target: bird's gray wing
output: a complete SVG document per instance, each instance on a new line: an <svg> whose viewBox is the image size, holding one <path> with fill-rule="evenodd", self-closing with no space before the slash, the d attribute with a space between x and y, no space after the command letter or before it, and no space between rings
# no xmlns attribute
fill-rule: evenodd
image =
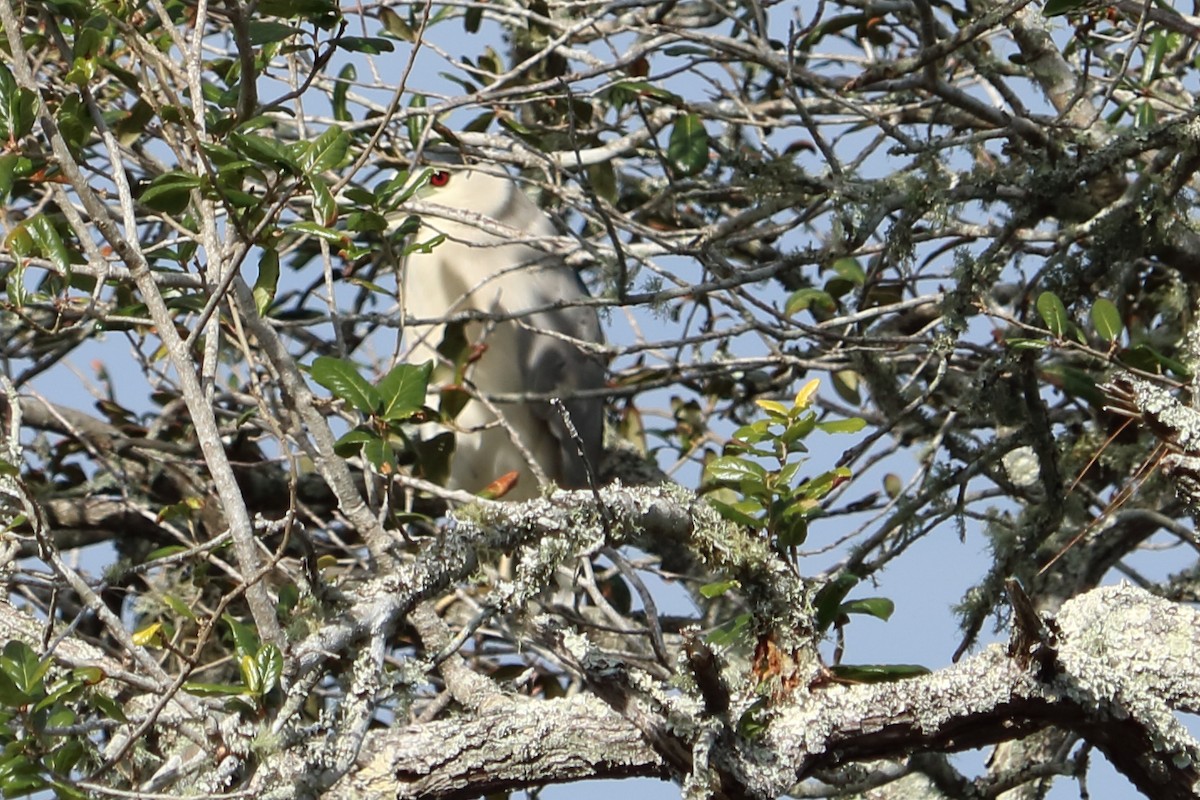
<svg viewBox="0 0 1200 800"><path fill-rule="evenodd" d="M602 449L604 398L600 396L578 396L579 391L600 390L606 385L605 365L596 354L590 353L571 343L542 334L533 336L527 366L531 379L530 392L561 398L571 421L582 442L584 455L593 470L598 469ZM587 486L587 469L579 447L571 436L557 408L546 401L538 401L530 404L533 415L544 422L550 434L558 443L559 480L566 488L579 488Z"/></svg>

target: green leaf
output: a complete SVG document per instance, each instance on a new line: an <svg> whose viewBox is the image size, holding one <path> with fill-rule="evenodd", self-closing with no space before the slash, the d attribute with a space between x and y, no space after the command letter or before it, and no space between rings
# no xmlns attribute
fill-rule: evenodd
<svg viewBox="0 0 1200 800"><path fill-rule="evenodd" d="M745 480L764 481L767 474L765 469L757 463L735 456L721 456L706 464L705 473L708 480L721 483L736 484Z"/></svg>
<svg viewBox="0 0 1200 800"><path fill-rule="evenodd" d="M1146 344L1140 344L1120 354L1119 358L1124 363L1137 369L1160 374L1164 368L1171 371L1183 378L1191 378L1191 372L1184 364L1175 359L1166 356Z"/></svg>
<svg viewBox="0 0 1200 800"><path fill-rule="evenodd" d="M758 399L754 402L759 408L766 412L769 416L787 419L789 407L777 401L766 399Z"/></svg>
<svg viewBox="0 0 1200 800"><path fill-rule="evenodd" d="M298 154L298 163L305 174L317 173L336 168L345 163L351 140L350 135L338 126L331 126L313 141L305 144L303 152Z"/></svg>
<svg viewBox="0 0 1200 800"><path fill-rule="evenodd" d="M379 439L378 435L362 428L356 428L339 437L334 446L334 450L337 455L344 457L349 457L360 453L364 444Z"/></svg>
<svg viewBox="0 0 1200 800"><path fill-rule="evenodd" d="M1053 292L1045 291L1040 294L1036 302L1036 306L1039 314L1052 334L1056 337L1061 338L1070 329L1070 320L1063 302Z"/></svg>
<svg viewBox="0 0 1200 800"><path fill-rule="evenodd" d="M52 662L50 658L40 659L28 645L18 640L11 640L5 644L0 661L0 670L12 678L21 691L28 694L41 694L44 690L42 681Z"/></svg>
<svg viewBox="0 0 1200 800"><path fill-rule="evenodd" d="M774 535L774 541L777 547L787 550L798 547L807 540L808 530L808 520L803 511L799 513L786 513L772 525L772 531Z"/></svg>
<svg viewBox="0 0 1200 800"><path fill-rule="evenodd" d="M1010 349L1018 351L1029 350L1045 350L1050 345L1046 340L1021 338L1007 338L1004 345Z"/></svg>
<svg viewBox="0 0 1200 800"><path fill-rule="evenodd" d="M283 656L278 647L273 644L267 644L261 648L255 657L256 665L261 678L261 693L266 694L278 686L283 667Z"/></svg>
<svg viewBox="0 0 1200 800"><path fill-rule="evenodd" d="M339 210L336 202L325 181L315 175L309 175L307 180L313 192L313 209L318 222L327 229L336 223Z"/></svg>
<svg viewBox="0 0 1200 800"><path fill-rule="evenodd" d="M288 172L295 175L303 175L303 170L293 155L289 152L288 148L271 139L252 133L236 131L229 135L229 142L246 157L257 163Z"/></svg>
<svg viewBox="0 0 1200 800"><path fill-rule="evenodd" d="M189 605L181 599L170 593L165 593L162 597L163 602L173 611L182 618L194 620L197 619L195 613Z"/></svg>
<svg viewBox="0 0 1200 800"><path fill-rule="evenodd" d="M741 633L749 627L752 617L748 612L740 615L716 628L708 634L707 639L708 643L717 647L726 647L737 643Z"/></svg>
<svg viewBox="0 0 1200 800"><path fill-rule="evenodd" d="M844 614L855 614L872 616L884 621L889 620L895 609L894 602L887 598L876 597L858 599L846 602L841 605L839 611Z"/></svg>
<svg viewBox="0 0 1200 800"><path fill-rule="evenodd" d="M1148 84L1158 78L1161 65L1168 50L1172 46L1170 34L1163 30L1157 30L1154 34L1143 61L1141 79L1143 83Z"/></svg>
<svg viewBox="0 0 1200 800"><path fill-rule="evenodd" d="M52 772L65 775L71 772L85 754L85 750L79 739L68 739L59 743L47 753L44 759L45 764ZM71 719L52 723L51 727L64 727L69 724L75 724L74 714ZM79 796L85 796L81 792Z"/></svg>
<svg viewBox="0 0 1200 800"><path fill-rule="evenodd" d="M235 644L235 651L240 657L251 655L259 649L259 639L255 630L229 614L224 614L221 619L228 625Z"/></svg>
<svg viewBox="0 0 1200 800"><path fill-rule="evenodd" d="M1119 312L1114 303L1106 298L1101 297L1096 300L1090 312L1090 318L1097 333L1111 343L1117 341L1124 332L1124 326Z"/></svg>
<svg viewBox="0 0 1200 800"><path fill-rule="evenodd" d="M801 487L799 491L799 496L808 499L819 500L823 498L833 489L849 480L852 476L851 470L846 467L837 467L812 479Z"/></svg>
<svg viewBox="0 0 1200 800"><path fill-rule="evenodd" d="M803 288L793 293L789 298L785 306L785 315L792 316L801 311L811 308L816 312L832 313L837 310L837 301L826 291L814 288Z"/></svg>
<svg viewBox="0 0 1200 800"><path fill-rule="evenodd" d="M386 475L394 474L396 466L393 448L387 442L379 437L364 444L362 450L363 457L381 474Z"/></svg>
<svg viewBox="0 0 1200 800"><path fill-rule="evenodd" d="M865 282L866 278L866 274L856 259L847 257L836 259L830 266L830 269L840 277L848 281L855 286L862 286Z"/></svg>
<svg viewBox="0 0 1200 800"><path fill-rule="evenodd" d="M21 690L10 676L4 672L0 670L0 706L11 708L17 708L31 704L36 699Z"/></svg>
<svg viewBox="0 0 1200 800"><path fill-rule="evenodd" d="M247 25L251 43L256 46L283 41L291 37L302 33L301 29L282 23L269 20L253 20Z"/></svg>
<svg viewBox="0 0 1200 800"><path fill-rule="evenodd" d="M299 222L292 225L288 226L287 230L291 232L308 234L339 246L346 240L346 235L341 231L313 222Z"/></svg>
<svg viewBox="0 0 1200 800"><path fill-rule="evenodd" d="M679 172L685 176L697 175L708 166L708 136L700 117L695 114L687 114L676 120L668 141L667 156Z"/></svg>
<svg viewBox="0 0 1200 800"><path fill-rule="evenodd" d="M919 665L894 664L892 665L834 665L829 668L832 674L841 680L862 683L870 683L893 682L931 674L929 669Z"/></svg>
<svg viewBox="0 0 1200 800"><path fill-rule="evenodd" d="M366 53L372 55L378 55L393 52L395 48L392 42L386 38L374 37L343 36L336 41L337 48L345 51Z"/></svg>
<svg viewBox="0 0 1200 800"><path fill-rule="evenodd" d="M238 696L243 695L246 691L246 687L241 685L229 684L219 684L199 682L186 682L182 685L183 691L200 696Z"/></svg>
<svg viewBox="0 0 1200 800"><path fill-rule="evenodd" d="M90 696L91 701L105 718L124 724L129 722L122 706L104 693L100 692L93 692Z"/></svg>
<svg viewBox="0 0 1200 800"><path fill-rule="evenodd" d="M35 117L36 96L31 92L18 86L12 74L4 64L0 62L0 139L15 141L20 139L32 131Z"/></svg>
<svg viewBox="0 0 1200 800"><path fill-rule="evenodd" d="M279 266L279 256L277 250L272 248L265 251L259 261L258 268L258 275L253 290L253 295L257 312L260 317L264 317L275 298L280 271Z"/></svg>
<svg viewBox="0 0 1200 800"><path fill-rule="evenodd" d="M815 618L815 626L817 631L824 632L836 621L842 601L860 580L856 575L846 572L841 572L833 579L824 584L818 591L814 600Z"/></svg>
<svg viewBox="0 0 1200 800"><path fill-rule="evenodd" d="M379 16L385 31L395 37L415 44L418 38L411 27L402 17L389 7L384 6L380 8Z"/></svg>
<svg viewBox="0 0 1200 800"><path fill-rule="evenodd" d="M619 188L615 170L611 162L605 161L587 168L586 174L592 189L597 195L615 206L619 199Z"/></svg>
<svg viewBox="0 0 1200 800"><path fill-rule="evenodd" d="M382 400L377 389L366 381L358 372L356 367L349 361L327 356L321 356L314 360L311 370L312 377L317 383L331 391L334 396L345 401L364 414L373 414L382 405Z"/></svg>
<svg viewBox="0 0 1200 800"><path fill-rule="evenodd" d="M861 418L854 417L845 419L820 422L816 423L815 427L828 433L855 433L862 430L866 425L866 421Z"/></svg>
<svg viewBox="0 0 1200 800"><path fill-rule="evenodd" d="M762 504L751 498L732 504L726 503L710 495L708 502L723 518L733 523L756 529L762 528L762 521L754 514L761 514L764 510Z"/></svg>
<svg viewBox="0 0 1200 800"><path fill-rule="evenodd" d="M410 145L417 148L424 135L425 128L431 123L428 117L418 114L409 115L406 121L406 129ZM421 94L414 94L408 105L409 109L418 109L425 108L427 103L425 96Z"/></svg>
<svg viewBox="0 0 1200 800"><path fill-rule="evenodd" d="M1042 368L1040 372L1042 378L1069 396L1081 398L1097 409L1103 408L1107 401L1105 395L1097 387L1093 375L1080 369L1059 364L1051 364Z"/></svg>
<svg viewBox="0 0 1200 800"><path fill-rule="evenodd" d="M335 119L340 122L350 121L352 117L348 110L347 98L349 89L356 78L356 70L353 64L346 64L339 72L338 77L335 82L332 94L332 105Z"/></svg>
<svg viewBox="0 0 1200 800"><path fill-rule="evenodd" d="M473 34L478 32L481 22L484 8L483 4L470 4L467 9L464 15L464 29L469 33Z"/></svg>
<svg viewBox="0 0 1200 800"><path fill-rule="evenodd" d="M378 392L383 401L378 415L389 422L405 420L421 409L424 403L430 376L433 368L433 362L429 361L421 365L399 364L391 369L377 385Z"/></svg>
<svg viewBox="0 0 1200 800"><path fill-rule="evenodd" d="M1050 17L1065 14L1080 8L1089 0L1048 0L1043 7L1043 15Z"/></svg>
<svg viewBox="0 0 1200 800"><path fill-rule="evenodd" d="M138 199L143 205L154 210L173 215L179 215L186 209L191 200L191 191L202 186L202 179L197 175L181 171L170 171L154 178Z"/></svg>
<svg viewBox="0 0 1200 800"><path fill-rule="evenodd" d="M737 589L741 586L740 581L728 579L707 584L700 587L699 591L702 596L710 599L722 596L729 591Z"/></svg>
<svg viewBox="0 0 1200 800"><path fill-rule="evenodd" d="M339 15L336 3L331 0L262 0L257 9L258 14L264 16L275 16L285 18L299 18L307 20L324 28L329 27L330 18L336 19Z"/></svg>
<svg viewBox="0 0 1200 800"><path fill-rule="evenodd" d="M39 252L59 270L65 273L70 272L70 255L58 231L48 216L40 214L31 219L28 223L28 230Z"/></svg>
<svg viewBox="0 0 1200 800"><path fill-rule="evenodd" d="M94 123L86 104L78 93L73 93L64 99L55 112L55 120L59 127L64 139L73 152L78 152L86 142L94 129Z"/></svg>
<svg viewBox="0 0 1200 800"><path fill-rule="evenodd" d="M0 203L7 204L14 184L17 178L18 170L24 157L17 153L5 153L0 156Z"/></svg>

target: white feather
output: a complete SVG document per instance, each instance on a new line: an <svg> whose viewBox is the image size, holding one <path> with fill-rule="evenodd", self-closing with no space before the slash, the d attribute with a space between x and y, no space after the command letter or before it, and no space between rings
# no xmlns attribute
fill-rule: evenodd
<svg viewBox="0 0 1200 800"><path fill-rule="evenodd" d="M515 470L521 477L507 499L524 499L538 495L538 485L533 468L512 439L518 439L546 477L566 487L582 487L586 481L585 465L559 416L544 397L562 397L583 441L588 459L595 468L601 449L603 399L575 397L576 392L601 389L606 379L602 359L568 340L594 344L603 341L595 309L580 306L533 311L554 304L588 297L576 273L560 260L527 242L556 234L550 219L509 179L467 169L446 168L447 183L423 188L420 200L479 215L484 228L498 223L516 230L509 238L460 221L424 215L416 241L426 241L441 233L447 238L427 253L412 253L404 266L403 293L407 319L437 320L468 310L524 315L518 320L468 324L465 331L469 342L486 344L486 352L467 370L467 381L478 395L529 394L541 397L521 403L495 403L506 423L502 426L484 403L472 399L453 422L458 430L448 486L476 493L502 475ZM437 348L444 336L444 325L412 325L404 330L410 364L439 359Z"/></svg>

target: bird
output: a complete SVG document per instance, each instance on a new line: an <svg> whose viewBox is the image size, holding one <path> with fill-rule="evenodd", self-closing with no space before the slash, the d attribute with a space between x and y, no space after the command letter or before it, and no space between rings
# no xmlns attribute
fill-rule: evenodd
<svg viewBox="0 0 1200 800"><path fill-rule="evenodd" d="M570 303L590 297L577 272L559 257L530 245L531 240L557 235L552 221L509 177L467 167L436 166L414 197L432 205L471 213L472 223L424 213L402 271L402 301L405 318L422 322L405 326L403 334L409 364L432 360L437 366L454 368L439 351L447 325L436 322L470 310L502 315L502 319L468 322L463 332L473 350L462 378L471 397L450 423L456 434L446 487L478 494L509 473L516 473L516 484L502 495L505 500L526 500L540 495L539 473L564 488L584 488L601 455L606 367L595 346L604 343L597 309ZM582 452L550 398L560 398L582 444ZM456 373L435 367L428 397L438 397L437 376ZM526 395L520 402L504 402L497 395ZM495 232L496 222L512 231L512 236Z"/></svg>

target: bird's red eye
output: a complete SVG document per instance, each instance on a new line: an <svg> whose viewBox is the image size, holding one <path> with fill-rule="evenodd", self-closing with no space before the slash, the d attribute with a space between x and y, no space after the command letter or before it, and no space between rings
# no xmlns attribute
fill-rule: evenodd
<svg viewBox="0 0 1200 800"><path fill-rule="evenodd" d="M449 182L451 177L450 172L444 170L434 171L429 180L430 185L438 188L446 186Z"/></svg>

